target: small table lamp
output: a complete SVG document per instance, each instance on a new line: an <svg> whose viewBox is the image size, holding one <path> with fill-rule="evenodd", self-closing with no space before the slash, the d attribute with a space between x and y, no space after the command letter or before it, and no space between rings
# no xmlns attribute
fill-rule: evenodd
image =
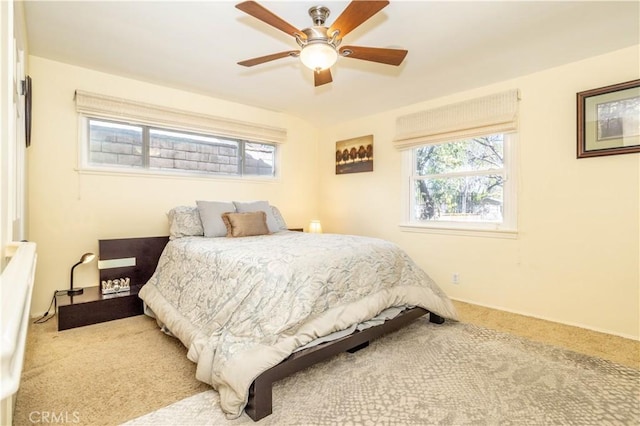
<svg viewBox="0 0 640 426"><path fill-rule="evenodd" d="M95 254L91 253L84 253L81 258L79 262L74 265L71 269L70 278L70 288L67 292L67 295L70 296L79 295L83 293L83 288L73 289L74 277L74 270L77 266L81 264L88 263L95 259Z"/></svg>
<svg viewBox="0 0 640 426"><path fill-rule="evenodd" d="M321 224L319 220L312 220L310 223L309 228L309 232L312 233L322 233L322 228Z"/></svg>

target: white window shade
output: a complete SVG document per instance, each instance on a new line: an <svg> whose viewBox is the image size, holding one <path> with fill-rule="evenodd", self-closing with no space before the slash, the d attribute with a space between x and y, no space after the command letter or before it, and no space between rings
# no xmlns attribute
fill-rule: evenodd
<svg viewBox="0 0 640 426"><path fill-rule="evenodd" d="M96 117L117 119L137 122L142 124L153 125L184 130L208 132L220 136L258 142L281 143L286 142L286 129L279 128L223 118L192 112L164 107L103 95L77 90L75 94L76 111Z"/></svg>
<svg viewBox="0 0 640 426"><path fill-rule="evenodd" d="M517 89L507 91L446 106L398 117L396 124L396 135L394 139L394 144L397 149L408 149L427 144L466 139L471 137L490 134L509 132L517 130L518 103L519 98Z"/></svg>

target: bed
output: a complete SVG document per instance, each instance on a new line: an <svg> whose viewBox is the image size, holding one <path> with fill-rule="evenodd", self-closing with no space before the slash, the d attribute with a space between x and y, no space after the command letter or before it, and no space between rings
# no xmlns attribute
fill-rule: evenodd
<svg viewBox="0 0 640 426"><path fill-rule="evenodd" d="M271 386L274 381L341 351L354 351L365 347L371 339L400 327L429 312L436 323L443 318L456 319L455 309L445 294L396 244L380 239L338 234L312 234L285 230L279 225L275 232L238 238L219 238L194 235L182 235L166 243L153 275L140 291L146 313L156 318L163 330L178 338L188 349L187 357L197 365L196 377L219 391L221 407L230 419L240 416L245 409L251 418L257 420L271 413ZM330 336L328 343L321 340L325 336Z"/></svg>

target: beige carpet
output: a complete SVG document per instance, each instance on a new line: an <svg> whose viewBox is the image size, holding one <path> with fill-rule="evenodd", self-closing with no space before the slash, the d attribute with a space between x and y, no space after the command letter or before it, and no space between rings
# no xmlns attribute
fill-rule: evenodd
<svg viewBox="0 0 640 426"><path fill-rule="evenodd" d="M79 425L115 425L211 388L195 379L195 365L186 359L186 350L177 339L171 338L160 332L154 320L144 315L130 318L58 332L55 318L44 324L30 326L26 356L21 386L17 396L14 425L29 425L41 415L35 412L54 413L59 418L61 413L71 420L79 419Z"/></svg>
<svg viewBox="0 0 640 426"><path fill-rule="evenodd" d="M178 341L160 333L154 321L144 316L140 316L61 332L56 331L55 319L41 325L32 325L29 333L23 377L17 400L14 425L31 425L34 413L49 412L58 416L62 413L79 424L92 425L115 425L148 413L209 389L195 379L195 365L186 359L186 350ZM640 342L506 313L456 302L463 321L525 336L534 340L555 344L583 353L597 356L636 368L640 368Z"/></svg>
<svg viewBox="0 0 640 426"><path fill-rule="evenodd" d="M613 361L636 369L640 368L640 341L627 339L612 335L580 328L483 307L471 304L454 301L462 322L472 323L496 330L517 335L539 342L554 345L577 352Z"/></svg>

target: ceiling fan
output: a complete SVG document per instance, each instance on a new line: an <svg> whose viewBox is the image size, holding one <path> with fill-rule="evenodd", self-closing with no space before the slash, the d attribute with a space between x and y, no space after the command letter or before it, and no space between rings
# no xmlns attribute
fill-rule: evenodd
<svg viewBox="0 0 640 426"><path fill-rule="evenodd" d="M245 1L236 5L238 9L294 37L301 50L290 50L238 62L239 65L249 67L287 57L300 57L303 64L314 71L314 81L316 87L332 82L330 67L334 65L339 56L399 66L409 51L400 49L378 48L358 46L347 46L339 47L343 37L388 5L390 1L375 1L353 0L329 28L324 25L331 11L325 6L314 6L309 9L309 14L313 21L313 26L300 30L285 21L256 2L252 1Z"/></svg>

